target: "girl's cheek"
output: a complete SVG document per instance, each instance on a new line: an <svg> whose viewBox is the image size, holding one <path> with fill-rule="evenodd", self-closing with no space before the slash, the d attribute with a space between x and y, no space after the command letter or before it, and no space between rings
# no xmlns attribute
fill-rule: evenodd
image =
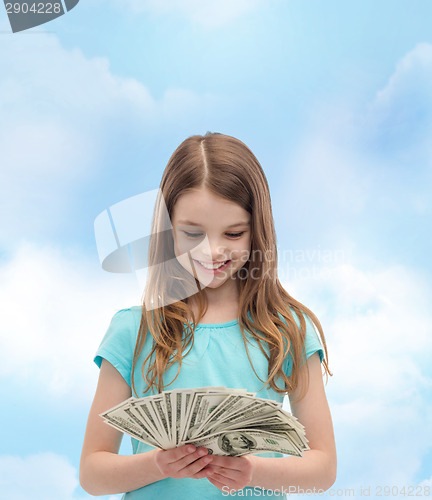
<svg viewBox="0 0 432 500"><path fill-rule="evenodd" d="M250 253L247 251L243 251L235 254L233 252L233 261L242 265L244 265L249 259Z"/></svg>

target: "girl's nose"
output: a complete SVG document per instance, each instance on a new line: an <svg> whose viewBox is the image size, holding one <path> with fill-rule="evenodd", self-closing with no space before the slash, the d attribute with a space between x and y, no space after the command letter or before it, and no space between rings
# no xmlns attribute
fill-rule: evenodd
<svg viewBox="0 0 432 500"><path fill-rule="evenodd" d="M226 253L226 247L224 243L221 239L217 238L209 238L208 236L204 239L203 243L202 251L202 255L208 257L208 261L214 262L220 260L226 260L224 257Z"/></svg>

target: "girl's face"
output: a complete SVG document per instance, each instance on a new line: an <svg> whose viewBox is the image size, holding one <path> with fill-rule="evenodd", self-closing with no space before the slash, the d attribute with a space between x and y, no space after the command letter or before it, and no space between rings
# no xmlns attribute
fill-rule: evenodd
<svg viewBox="0 0 432 500"><path fill-rule="evenodd" d="M202 188L187 192L179 198L174 208L172 223L174 230L176 256L181 265L192 275L196 274L200 282L205 286L212 288L217 288L230 279L234 280L236 272L248 261L250 255L251 239L250 214L234 202L229 201L215 195L206 189Z"/></svg>

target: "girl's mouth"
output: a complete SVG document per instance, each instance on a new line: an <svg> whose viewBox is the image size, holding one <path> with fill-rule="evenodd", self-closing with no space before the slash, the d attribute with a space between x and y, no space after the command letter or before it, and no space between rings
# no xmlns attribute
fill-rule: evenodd
<svg viewBox="0 0 432 500"><path fill-rule="evenodd" d="M201 269L209 274L215 274L220 272L224 270L228 266L231 261L232 260L225 261L225 263L221 264L219 264L219 267L214 267L211 265L205 265L201 263L201 262L194 259L193 258L194 261L199 267Z"/></svg>

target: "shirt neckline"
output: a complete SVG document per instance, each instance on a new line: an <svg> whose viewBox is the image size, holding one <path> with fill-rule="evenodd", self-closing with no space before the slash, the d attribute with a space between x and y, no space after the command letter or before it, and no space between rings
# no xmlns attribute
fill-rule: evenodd
<svg viewBox="0 0 432 500"><path fill-rule="evenodd" d="M198 323L195 328L223 328L233 326L239 323L238 317L237 319L222 323Z"/></svg>

